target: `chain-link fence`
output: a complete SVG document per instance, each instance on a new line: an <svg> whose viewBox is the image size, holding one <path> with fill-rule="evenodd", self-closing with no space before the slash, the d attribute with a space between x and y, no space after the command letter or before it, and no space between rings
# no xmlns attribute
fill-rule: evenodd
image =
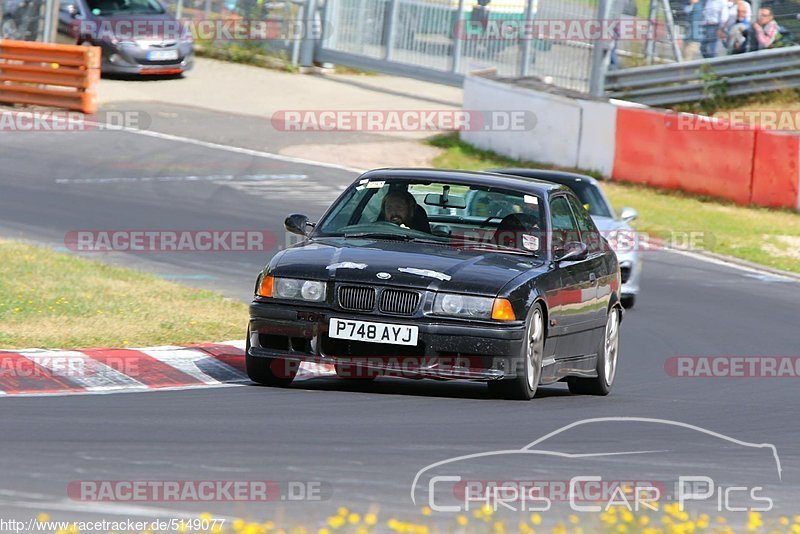
<svg viewBox="0 0 800 534"><path fill-rule="evenodd" d="M34 41L43 39L45 0L0 0L0 38L9 39Z"/></svg>
<svg viewBox="0 0 800 534"><path fill-rule="evenodd" d="M270 24L269 38L231 39L205 39L201 36L197 41L198 50L206 55L236 61L259 63L259 58L271 57L278 58L287 64L291 61L292 53L296 56L300 38L295 29L296 21L303 17L303 2L299 0L290 1L239 0L161 0L169 12L184 21L196 23L195 28L203 21L212 21L236 23L243 27L247 27L257 21L264 21Z"/></svg>
<svg viewBox="0 0 800 534"><path fill-rule="evenodd" d="M647 54L654 61L670 61L675 59L666 4L650 12L648 1L624 0L607 0L602 14L597 0L327 0L325 8L325 28L330 31L321 44L321 58L334 57L340 62L349 58L389 62L397 66L417 66L421 72L447 72L457 77L471 70L494 69L502 76L535 76L564 88L585 92L589 91L594 45L598 39L585 30L595 27L610 29L600 37L605 47L605 52L617 67L643 63ZM648 38L632 39L620 34L617 25L633 21L646 24L651 14L654 22L650 25Z"/></svg>

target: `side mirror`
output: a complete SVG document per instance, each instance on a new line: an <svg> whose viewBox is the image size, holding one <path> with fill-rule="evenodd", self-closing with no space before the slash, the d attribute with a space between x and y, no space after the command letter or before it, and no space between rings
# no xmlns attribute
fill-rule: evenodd
<svg viewBox="0 0 800 534"><path fill-rule="evenodd" d="M70 17L75 18L78 14L78 10L76 5L72 4L67 4L61 8L61 12L62 11L69 15Z"/></svg>
<svg viewBox="0 0 800 534"><path fill-rule="evenodd" d="M630 222L634 220L638 217L638 212L634 208L626 207L622 209L620 217L622 221L626 222Z"/></svg>
<svg viewBox="0 0 800 534"><path fill-rule="evenodd" d="M309 226L314 226L314 224L309 222L307 216L302 214L291 214L285 220L284 225L286 230L292 233L304 236L307 236L306 228Z"/></svg>
<svg viewBox="0 0 800 534"><path fill-rule="evenodd" d="M569 261L580 261L586 259L588 256L588 248L586 244L582 242L575 241L567 243L564 249L556 252L555 259L556 262Z"/></svg>

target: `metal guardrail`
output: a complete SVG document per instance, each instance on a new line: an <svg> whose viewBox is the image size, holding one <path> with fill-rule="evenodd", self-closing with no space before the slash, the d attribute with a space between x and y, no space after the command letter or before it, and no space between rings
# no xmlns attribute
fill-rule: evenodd
<svg viewBox="0 0 800 534"><path fill-rule="evenodd" d="M611 97L652 105L676 104L700 100L707 94L709 86L708 76L712 75L725 85L725 95L736 96L800 87L800 45L790 47L765 50L736 55L664 65L630 68L607 72L605 88Z"/></svg>

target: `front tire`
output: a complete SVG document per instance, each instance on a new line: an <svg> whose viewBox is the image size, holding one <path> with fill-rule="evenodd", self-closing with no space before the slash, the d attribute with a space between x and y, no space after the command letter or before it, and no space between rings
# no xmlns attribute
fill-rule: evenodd
<svg viewBox="0 0 800 534"><path fill-rule="evenodd" d="M246 346L245 363L246 371L248 376L252 381L262 385L274 387L286 387L290 385L296 376L298 367L294 362L282 359L261 357L254 357L250 355L250 333L248 329Z"/></svg>
<svg viewBox="0 0 800 534"><path fill-rule="evenodd" d="M600 343L597 355L597 377L591 378L568 378L568 386L571 393L575 394L604 396L609 394L613 385L616 373L619 348L619 337L620 311L616 308L611 308L609 312L603 338Z"/></svg>
<svg viewBox="0 0 800 534"><path fill-rule="evenodd" d="M636 300L636 294L630 294L628 295L623 295L621 298L621 302L622 306L626 309L630 309L634 307Z"/></svg>
<svg viewBox="0 0 800 534"><path fill-rule="evenodd" d="M488 383L489 389L493 395L510 400L530 400L535 396L542 373L542 364L545 342L545 331L544 316L541 304L537 302L532 311L526 329L525 340L514 377Z"/></svg>

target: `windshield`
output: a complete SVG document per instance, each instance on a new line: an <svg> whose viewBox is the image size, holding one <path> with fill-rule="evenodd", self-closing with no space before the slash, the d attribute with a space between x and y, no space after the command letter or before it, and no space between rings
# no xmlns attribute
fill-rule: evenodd
<svg viewBox="0 0 800 534"><path fill-rule="evenodd" d="M598 187L588 182L574 182L567 184L563 184L571 188L576 195L592 216L615 218L610 208L607 204L601 192Z"/></svg>
<svg viewBox="0 0 800 534"><path fill-rule="evenodd" d="M314 237L375 238L423 242L459 247L488 248L504 252L538 253L544 245L543 199L539 196L482 186L401 179L387 180L363 180L347 191L319 224Z"/></svg>
<svg viewBox="0 0 800 534"><path fill-rule="evenodd" d="M162 6L155 0L88 0L88 4L89 8L94 15L131 14L162 14L165 12Z"/></svg>

